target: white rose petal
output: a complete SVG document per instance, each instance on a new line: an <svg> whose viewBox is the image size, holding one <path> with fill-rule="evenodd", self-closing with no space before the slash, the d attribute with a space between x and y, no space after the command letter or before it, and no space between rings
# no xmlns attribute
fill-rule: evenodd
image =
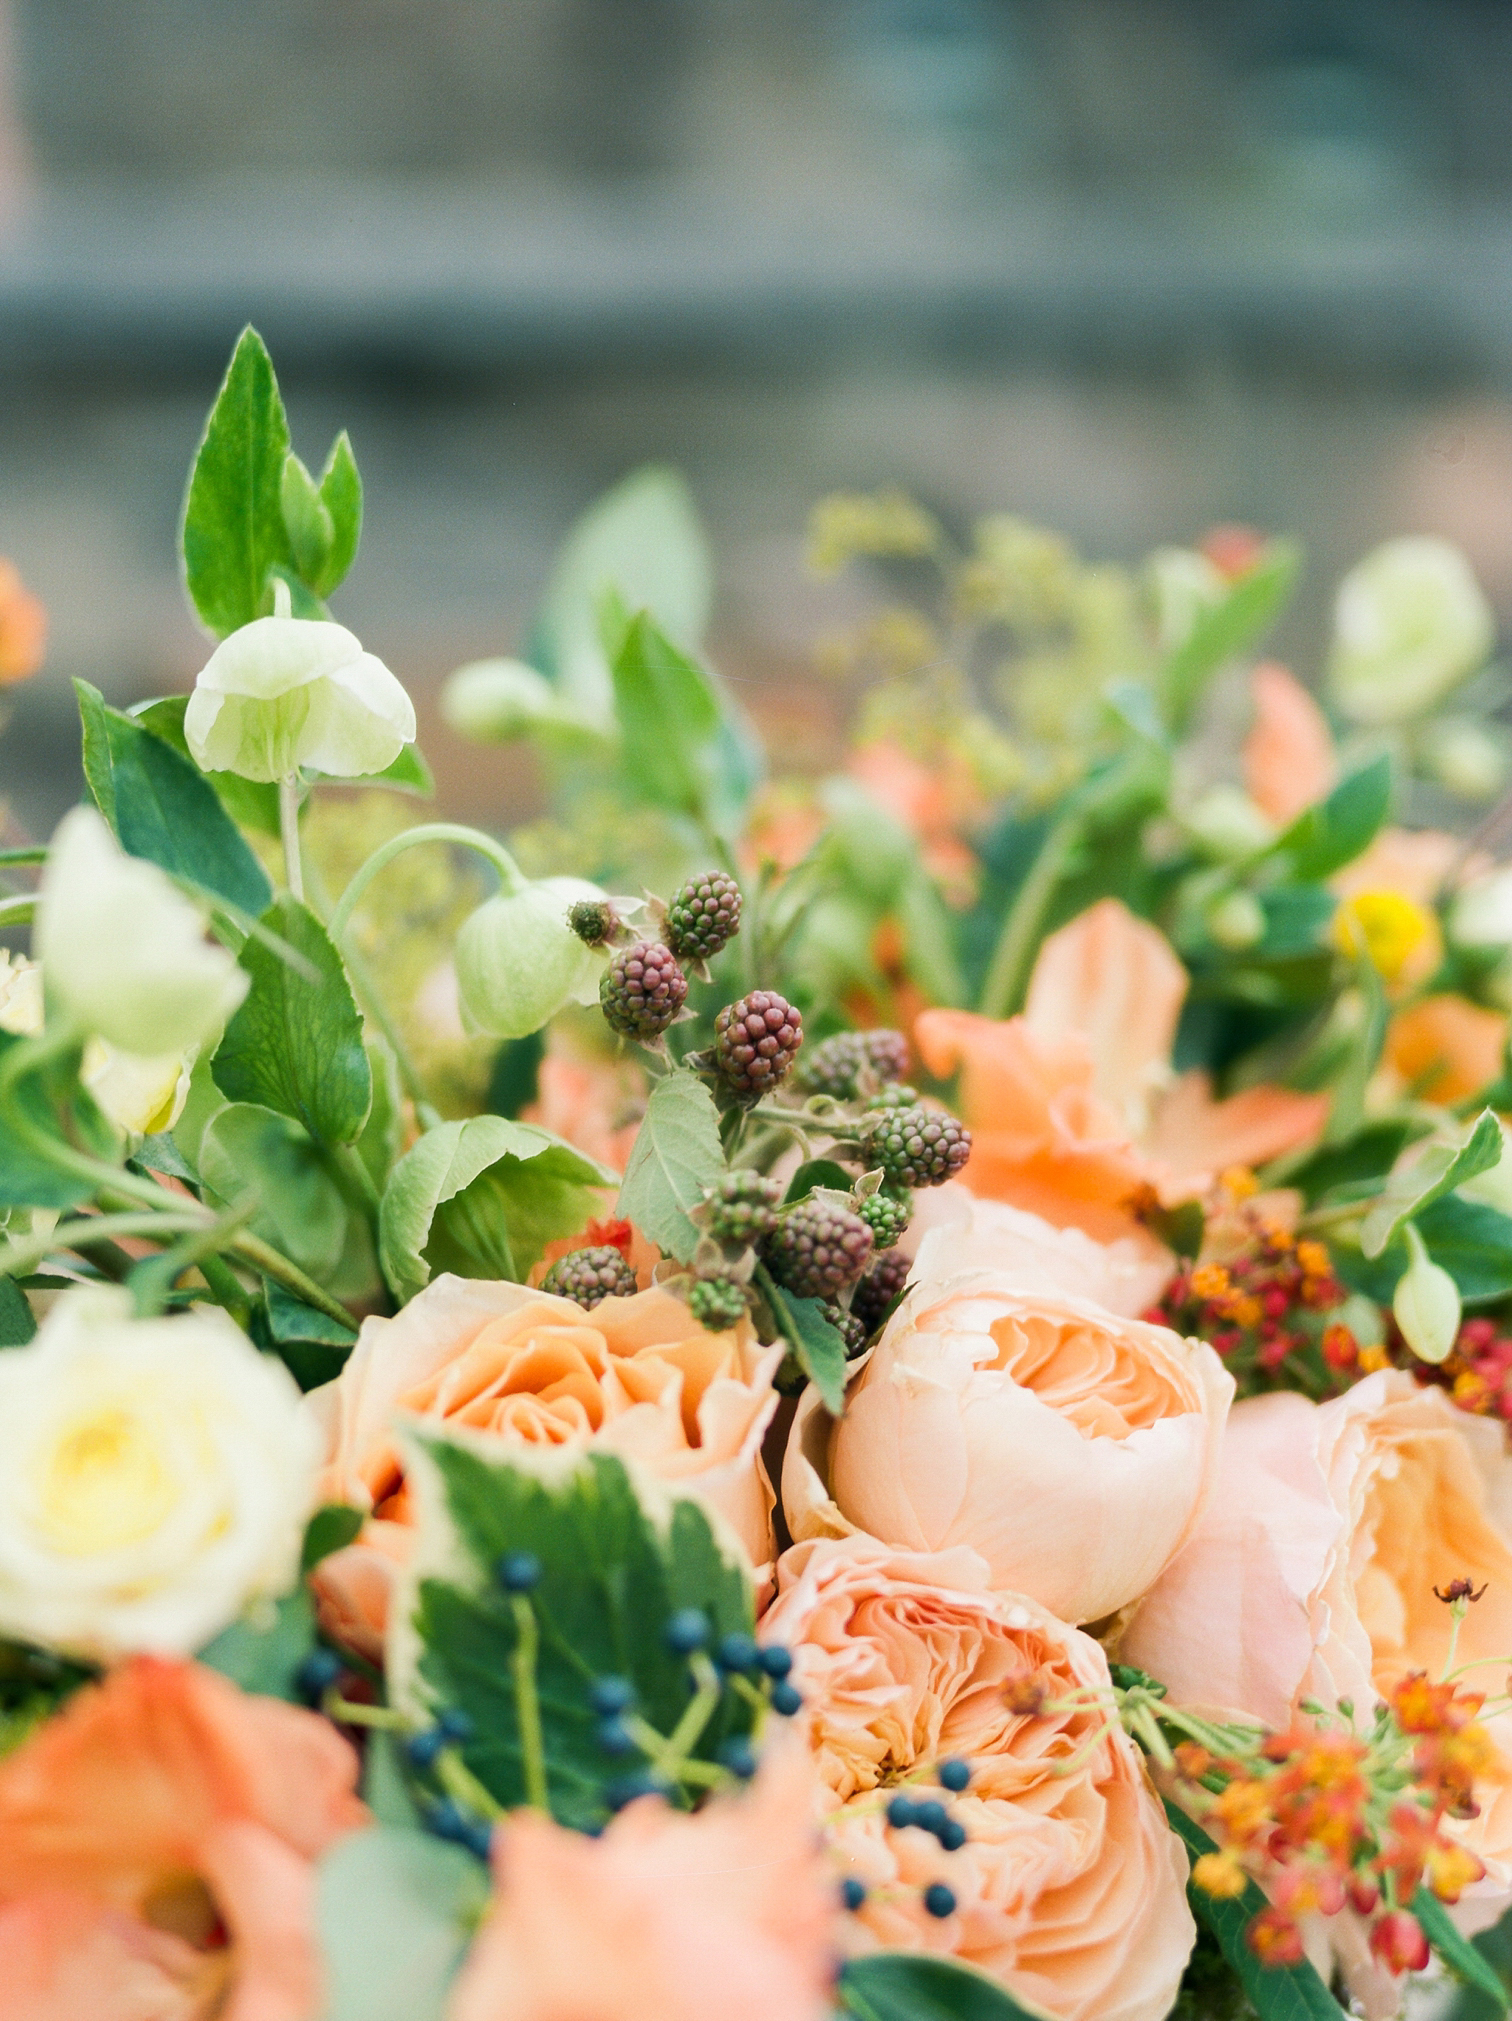
<svg viewBox="0 0 1512 2021"><path fill-rule="evenodd" d="M1375 726L1402 722L1426 712L1483 663L1494 641L1495 625L1492 611L1464 555L1451 542L1417 535L1385 542L1357 565L1340 585L1335 606L1335 638L1328 674L1329 688L1342 711L1357 723Z"/></svg>

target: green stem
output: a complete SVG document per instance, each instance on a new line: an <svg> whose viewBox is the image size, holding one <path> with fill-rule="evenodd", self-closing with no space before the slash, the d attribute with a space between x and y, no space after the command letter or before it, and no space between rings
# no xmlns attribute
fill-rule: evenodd
<svg viewBox="0 0 1512 2021"><path fill-rule="evenodd" d="M356 947L348 945L342 952L351 981L364 1013L377 1027L394 1053L403 1088L415 1107L417 1119L424 1131L436 1126L442 1119L427 1098L424 1085L402 1034L388 1011L365 958ZM329 927L333 907L322 883L317 865L313 862L309 868L307 882L312 904Z"/></svg>
<svg viewBox="0 0 1512 2021"><path fill-rule="evenodd" d="M355 1333L359 1330L359 1321L345 1306L326 1292L297 1266L253 1233L243 1230L234 1237L229 1246L265 1275L273 1279L306 1303Z"/></svg>
<svg viewBox="0 0 1512 2021"><path fill-rule="evenodd" d="M0 901L0 928L12 925L28 925L34 918L37 899L35 894L24 894Z"/></svg>
<svg viewBox="0 0 1512 2021"><path fill-rule="evenodd" d="M202 1227L204 1220L203 1214L129 1212L116 1214L84 1216L59 1223L47 1234L9 1242L0 1251L0 1275L15 1277L27 1274L49 1255L64 1249L85 1249L97 1243L111 1243L119 1236L148 1237Z"/></svg>
<svg viewBox="0 0 1512 2021"><path fill-rule="evenodd" d="M205 1253L195 1258L195 1263L213 1297L245 1331L250 1309L246 1291L230 1266L217 1254Z"/></svg>
<svg viewBox="0 0 1512 2021"><path fill-rule="evenodd" d="M0 868L41 865L47 860L47 848L41 844L10 849L0 850Z"/></svg>
<svg viewBox="0 0 1512 2021"><path fill-rule="evenodd" d="M516 1628L516 1642L510 1660L516 1702L526 1800L529 1806L550 1815L543 1734L536 1671L539 1646L539 1632L534 1609L527 1595L515 1594L511 1599Z"/></svg>
<svg viewBox="0 0 1512 2021"><path fill-rule="evenodd" d="M500 842L480 831L456 824L431 822L405 831L379 847L360 867L349 882L329 922L329 935L339 948L354 909L369 884L388 863L407 849L430 841L474 849L497 867L505 891L511 894L524 888L526 879L513 858Z"/></svg>
<svg viewBox="0 0 1512 2021"><path fill-rule="evenodd" d="M300 786L297 770L281 780L278 788L280 827L288 888L295 899L303 903L304 888L299 831Z"/></svg>
<svg viewBox="0 0 1512 2021"><path fill-rule="evenodd" d="M491 1824L504 1814L501 1806L482 1782L468 1768L456 1748L446 1748L438 1757L435 1769L437 1779L447 1794L460 1804L476 1812Z"/></svg>
<svg viewBox="0 0 1512 2021"><path fill-rule="evenodd" d="M977 1006L982 1015L996 1020L1012 1016L1022 1005L1045 916L1081 830L1083 817L1079 806L1067 809L1051 827L1004 920Z"/></svg>

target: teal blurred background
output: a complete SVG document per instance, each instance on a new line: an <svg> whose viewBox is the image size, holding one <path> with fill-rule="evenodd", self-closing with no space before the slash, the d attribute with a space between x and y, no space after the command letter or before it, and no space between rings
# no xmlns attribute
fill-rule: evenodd
<svg viewBox="0 0 1512 2021"><path fill-rule="evenodd" d="M1440 531L1464 544L1505 621L1512 595L1512 9L1483 0L1327 0L1249 5L1173 0L729 0L0 0L0 544L52 611L46 670L8 698L0 783L16 826L43 834L77 789L70 675L122 702L189 684L205 653L177 589L173 541L182 485L201 421L240 325L253 319L271 345L306 460L348 425L367 484L367 536L336 610L412 687L447 810L502 825L536 804L528 758L459 745L435 719L435 688L455 663L518 646L560 534L595 493L646 459L682 466L708 519L721 568L714 651L788 764L817 769L837 752L851 699L812 674L811 643L849 613L845 592L804 579L803 520L821 491L901 482L952 520L1000 507L1054 524L1090 552L1125 559L1234 518L1302 536L1310 569L1281 643L1310 675L1333 580L1391 532Z"/></svg>

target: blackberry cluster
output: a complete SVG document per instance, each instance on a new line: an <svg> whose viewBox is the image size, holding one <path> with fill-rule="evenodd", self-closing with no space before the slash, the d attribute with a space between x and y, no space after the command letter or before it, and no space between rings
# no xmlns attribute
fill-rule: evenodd
<svg viewBox="0 0 1512 2021"><path fill-rule="evenodd" d="M911 1198L905 1195L880 1191L858 1204L857 1211L872 1232L876 1251L889 1250L901 1237L909 1225L912 1209Z"/></svg>
<svg viewBox="0 0 1512 2021"><path fill-rule="evenodd" d="M892 1029L838 1033L817 1046L806 1060L799 1076L800 1084L807 1092L825 1094L842 1101L856 1096L861 1076L884 1083L900 1081L910 1068L910 1050L905 1034Z"/></svg>
<svg viewBox="0 0 1512 2021"><path fill-rule="evenodd" d="M688 982L671 951L659 942L638 941L614 954L600 984L600 1004L607 1022L619 1035L642 1040L657 1039L677 1017L687 996Z"/></svg>
<svg viewBox="0 0 1512 2021"><path fill-rule="evenodd" d="M619 1249L611 1244L576 1250L558 1259L548 1270L542 1282L542 1290L569 1298L589 1311L608 1296L632 1296L638 1288L635 1273Z"/></svg>
<svg viewBox="0 0 1512 2021"><path fill-rule="evenodd" d="M921 1103L918 1091L908 1084L895 1083L885 1087L869 1098L864 1106L868 1112L917 1106Z"/></svg>
<svg viewBox="0 0 1512 2021"><path fill-rule="evenodd" d="M735 1326L747 1309L746 1295L743 1287L732 1278L713 1276L695 1280L688 1293L689 1307L702 1326L708 1330L718 1332L727 1330Z"/></svg>
<svg viewBox="0 0 1512 2021"><path fill-rule="evenodd" d="M776 1229L783 1189L779 1181L753 1171L735 1170L724 1173L705 1193L708 1209L704 1226L717 1241L744 1244L759 1242Z"/></svg>
<svg viewBox="0 0 1512 2021"><path fill-rule="evenodd" d="M735 879L721 872L713 872L688 880L673 898L667 912L667 941L677 958L689 962L707 959L718 953L739 930L742 905L741 893Z"/></svg>
<svg viewBox="0 0 1512 2021"><path fill-rule="evenodd" d="M905 1285L911 1266L909 1259L895 1248L883 1252L861 1278L852 1296L851 1309L868 1336L880 1326L891 1304Z"/></svg>
<svg viewBox="0 0 1512 2021"><path fill-rule="evenodd" d="M619 930L620 922L613 905L606 900L579 900L568 909L567 923L571 931L588 946L597 947L607 945Z"/></svg>
<svg viewBox="0 0 1512 2021"><path fill-rule="evenodd" d="M720 1010L716 1019L715 1059L722 1079L743 1103L753 1103L784 1080L803 1041L800 1012L776 992L757 990Z"/></svg>
<svg viewBox="0 0 1512 2021"><path fill-rule="evenodd" d="M766 1257L774 1278L797 1296L832 1299L860 1276L871 1255L874 1237L865 1222L848 1209L810 1196L785 1213L766 1247Z"/></svg>
<svg viewBox="0 0 1512 2021"><path fill-rule="evenodd" d="M923 1187L944 1183L963 1168L971 1153L971 1133L953 1115L914 1106L881 1112L866 1136L866 1153L872 1164L880 1167L889 1183L903 1187Z"/></svg>
<svg viewBox="0 0 1512 2021"><path fill-rule="evenodd" d="M846 1359L852 1359L862 1350L866 1341L868 1330L862 1320L852 1311L834 1302L828 1302L822 1307L823 1315L841 1335L844 1342Z"/></svg>

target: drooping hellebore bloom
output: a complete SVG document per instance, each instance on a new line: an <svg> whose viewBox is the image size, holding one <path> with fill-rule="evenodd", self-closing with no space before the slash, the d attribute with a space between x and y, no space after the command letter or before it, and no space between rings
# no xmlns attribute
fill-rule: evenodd
<svg viewBox="0 0 1512 2021"><path fill-rule="evenodd" d="M469 1030L504 1039L522 1038L538 1030L568 1003L595 1005L607 951L586 945L567 923L569 909L578 902L606 900L597 886L576 877L560 876L522 883L489 899L471 914L458 933L454 955L462 1020Z"/></svg>
<svg viewBox="0 0 1512 2021"><path fill-rule="evenodd" d="M416 736L414 705L397 678L346 629L333 623L275 615L254 620L221 642L199 675L185 715L184 730L192 755L204 771L227 771L261 782L281 781L303 768L339 778L368 776L384 771Z"/></svg>

